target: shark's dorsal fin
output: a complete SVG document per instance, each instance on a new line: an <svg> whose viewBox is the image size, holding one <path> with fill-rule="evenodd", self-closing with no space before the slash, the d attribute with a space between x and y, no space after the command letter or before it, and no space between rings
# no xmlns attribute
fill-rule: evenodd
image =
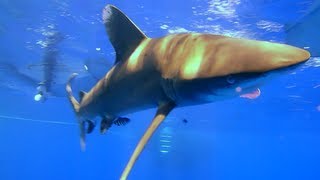
<svg viewBox="0 0 320 180"><path fill-rule="evenodd" d="M140 43L147 37L125 14L115 7L111 5L108 5L104 8L103 13L103 21L105 25L106 30L108 34L110 42L111 42L115 50L116 54L116 59L115 63L119 62L120 61L128 59L129 57Z"/></svg>
<svg viewBox="0 0 320 180"><path fill-rule="evenodd" d="M83 98L87 93L84 91L80 91L79 94L80 102L79 100L80 104Z"/></svg>

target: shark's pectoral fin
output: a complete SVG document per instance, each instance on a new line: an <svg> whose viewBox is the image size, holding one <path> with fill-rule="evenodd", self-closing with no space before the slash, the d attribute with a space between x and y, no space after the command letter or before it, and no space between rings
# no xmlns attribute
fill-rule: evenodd
<svg viewBox="0 0 320 180"><path fill-rule="evenodd" d="M130 122L130 119L125 117L119 117L113 121L114 124L118 126L126 125L126 124Z"/></svg>
<svg viewBox="0 0 320 180"><path fill-rule="evenodd" d="M167 103L166 103L159 106L155 116L152 122L149 127L140 140L134 151L121 176L120 179L123 180L127 179L127 177L136 161L140 154L144 148L146 144L155 131L161 123L171 111L175 106L175 104L171 102Z"/></svg>

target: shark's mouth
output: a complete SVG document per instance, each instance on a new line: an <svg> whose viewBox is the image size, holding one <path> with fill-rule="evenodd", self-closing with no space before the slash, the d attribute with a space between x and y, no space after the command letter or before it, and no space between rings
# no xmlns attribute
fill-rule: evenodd
<svg viewBox="0 0 320 180"><path fill-rule="evenodd" d="M243 98L250 99L254 99L258 98L261 94L261 92L259 88L257 88L252 91L248 93L240 94L240 97ZM242 88L241 87L237 87L236 90L236 92L240 93L242 92Z"/></svg>

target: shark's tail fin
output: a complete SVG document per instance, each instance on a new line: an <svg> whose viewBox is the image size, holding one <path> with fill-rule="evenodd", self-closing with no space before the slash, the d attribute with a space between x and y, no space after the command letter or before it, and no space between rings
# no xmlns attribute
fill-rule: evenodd
<svg viewBox="0 0 320 180"><path fill-rule="evenodd" d="M75 98L73 95L71 85L72 80L78 75L77 73L73 73L70 77L68 81L67 80L66 89L68 98L70 102L73 107L73 108L78 120L80 131L80 141L81 149L84 150L85 150L85 129L84 125L85 121L83 121L81 117L80 117L78 113L79 113L80 104L79 103Z"/></svg>
<svg viewBox="0 0 320 180"><path fill-rule="evenodd" d="M73 95L71 85L72 80L78 75L77 73L73 73L69 78L68 82L67 80L66 89L67 93L69 101L70 101L71 105L72 105L75 112L77 114L79 110L79 104L78 102Z"/></svg>

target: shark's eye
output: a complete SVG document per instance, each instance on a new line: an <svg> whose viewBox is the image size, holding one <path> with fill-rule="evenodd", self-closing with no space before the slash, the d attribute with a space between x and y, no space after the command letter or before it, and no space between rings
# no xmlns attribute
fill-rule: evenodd
<svg viewBox="0 0 320 180"><path fill-rule="evenodd" d="M234 84L236 80L235 79L232 75L227 76L227 79L226 79L229 84Z"/></svg>

